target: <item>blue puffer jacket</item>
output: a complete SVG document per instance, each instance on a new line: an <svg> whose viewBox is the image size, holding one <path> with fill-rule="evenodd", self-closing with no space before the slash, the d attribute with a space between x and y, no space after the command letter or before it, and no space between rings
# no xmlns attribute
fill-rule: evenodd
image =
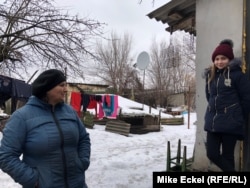
<svg viewBox="0 0 250 188"><path fill-rule="evenodd" d="M247 118L250 111L250 82L246 74L243 73L240 66L242 62L238 59L234 59L228 63L229 65L225 72L222 70L217 70L215 77L215 79L208 84L206 81L206 96L208 103L205 115L205 125L204 127L205 131L233 134L239 136L239 140L244 138L244 129ZM205 74L207 82L210 75L210 69Z"/></svg>
<svg viewBox="0 0 250 188"><path fill-rule="evenodd" d="M3 132L3 138L1 142L0 153L0 168L7 173L17 182L23 186L23 188L31 188L35 187L35 183L39 182L39 188L85 188L85 171L89 167L90 159L90 140L89 135L72 107L64 103L58 104L52 111L52 106L44 102L33 96L31 96L27 104L13 113ZM21 155L22 160L18 159Z"/></svg>

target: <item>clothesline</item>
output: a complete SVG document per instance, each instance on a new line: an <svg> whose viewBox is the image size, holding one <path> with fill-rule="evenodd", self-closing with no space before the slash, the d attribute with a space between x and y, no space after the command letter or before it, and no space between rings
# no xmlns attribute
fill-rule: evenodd
<svg viewBox="0 0 250 188"><path fill-rule="evenodd" d="M92 94L87 94L79 92L71 92L70 105L75 109L79 116L80 118L83 112L85 112L89 109L94 109L95 111L96 118L101 119L105 117L112 118L116 118L116 117L118 113L118 95L109 94L105 94L99 95L101 94L96 95Z"/></svg>

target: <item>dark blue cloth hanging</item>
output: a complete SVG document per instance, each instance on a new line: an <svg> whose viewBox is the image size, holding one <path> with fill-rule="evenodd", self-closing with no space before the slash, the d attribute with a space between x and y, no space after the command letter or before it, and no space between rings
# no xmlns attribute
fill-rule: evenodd
<svg viewBox="0 0 250 188"><path fill-rule="evenodd" d="M5 102L11 98L12 99L11 106L11 110L12 114L16 109L16 106L17 100L24 101L22 102L27 102L28 98L32 95L32 90L31 85L24 82L24 81L12 78L6 76L0 75L0 107L5 107Z"/></svg>

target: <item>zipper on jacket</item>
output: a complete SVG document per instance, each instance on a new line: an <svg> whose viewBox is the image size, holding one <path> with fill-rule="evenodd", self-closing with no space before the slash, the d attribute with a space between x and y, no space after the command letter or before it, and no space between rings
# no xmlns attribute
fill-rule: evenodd
<svg viewBox="0 0 250 188"><path fill-rule="evenodd" d="M64 138L63 133L58 120L55 115L54 108L53 106L52 109L53 110L51 110L53 118L56 124L57 128L59 132L61 143L62 160L63 162L64 172L65 188L69 188L67 176L67 167L65 154L64 147Z"/></svg>
<svg viewBox="0 0 250 188"><path fill-rule="evenodd" d="M229 106L224 108L224 113L227 113L227 109L228 109L237 105L239 103L235 103Z"/></svg>
<svg viewBox="0 0 250 188"><path fill-rule="evenodd" d="M217 103L216 103L218 95L219 95L219 90L218 89L219 81L221 76L221 72L217 80L216 84L217 96L215 98L215 102L214 100L215 104L214 103L215 107L215 110L216 112L214 117L213 118L212 131L214 131L214 122L215 118L217 115Z"/></svg>

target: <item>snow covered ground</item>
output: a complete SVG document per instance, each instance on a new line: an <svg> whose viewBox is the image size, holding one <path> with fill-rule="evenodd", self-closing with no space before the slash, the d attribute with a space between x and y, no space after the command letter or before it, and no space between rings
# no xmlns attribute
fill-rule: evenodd
<svg viewBox="0 0 250 188"><path fill-rule="evenodd" d="M152 132L145 134L129 134L129 137L105 131L105 125L94 125L94 129L87 129L90 135L92 145L91 148L91 163L89 168L86 172L86 180L89 188L152 188L152 172L166 171L166 164L167 142L170 141L171 145L171 151L172 155L176 155L178 140L181 139L182 147L187 145L187 158L192 157L194 148L196 128L194 124L196 120L196 113L190 113L190 126L188 130L188 114L184 114L184 125L161 125L161 130L158 132ZM9 176L0 170L0 188L21 188L21 186L13 181ZM127 111L127 113L137 113L136 110L131 111L130 107L141 107L141 104L129 100L121 97L119 97L119 106L123 108L123 111ZM155 109L152 109L152 113L159 116L159 111ZM144 105L145 112L148 112L148 106ZM165 118L171 115L164 114ZM0 132L0 139L2 138L2 134Z"/></svg>

